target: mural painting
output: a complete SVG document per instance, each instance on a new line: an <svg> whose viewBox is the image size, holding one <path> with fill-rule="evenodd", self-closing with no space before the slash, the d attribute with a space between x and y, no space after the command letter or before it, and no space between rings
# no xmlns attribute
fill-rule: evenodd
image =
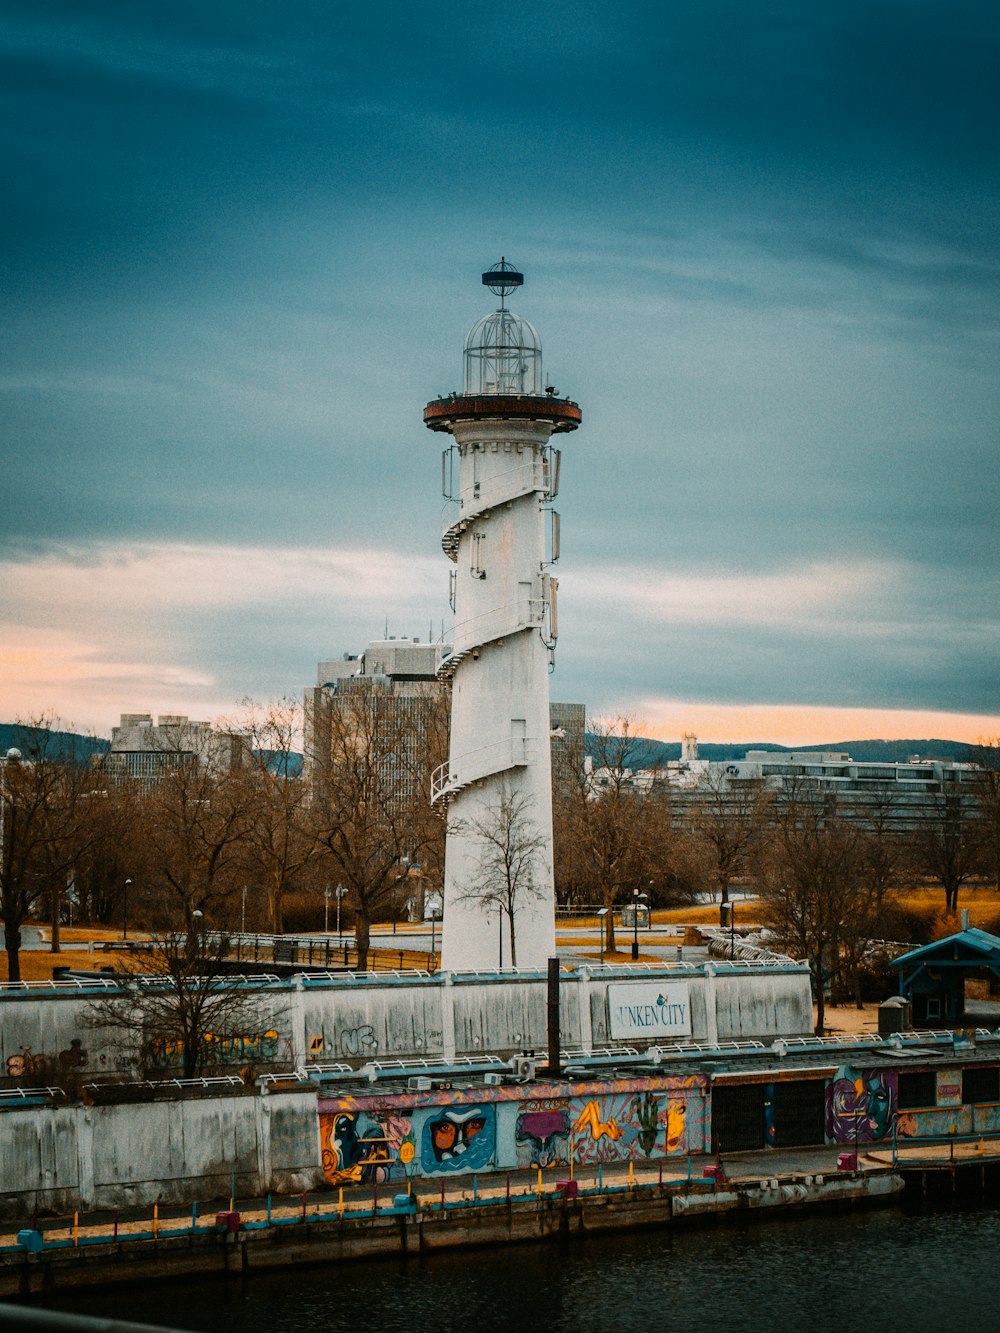
<svg viewBox="0 0 1000 1333"><path fill-rule="evenodd" d="M517 1114L515 1129L515 1144L518 1166L554 1167L568 1162L570 1124L567 1103L555 1100L526 1101Z"/></svg>
<svg viewBox="0 0 1000 1333"><path fill-rule="evenodd" d="M896 1116L896 1072L892 1070L878 1071L874 1070L854 1071L845 1067L842 1075L830 1083L826 1093L826 1135L828 1141L842 1144L869 1143L881 1140L891 1134Z"/></svg>
<svg viewBox="0 0 1000 1333"><path fill-rule="evenodd" d="M324 1176L331 1185L356 1184L380 1184L406 1179L406 1165L414 1159L410 1118L389 1112L337 1110L320 1114L320 1138Z"/></svg>
<svg viewBox="0 0 1000 1333"><path fill-rule="evenodd" d="M703 1095L703 1080L699 1075L671 1080L666 1095L649 1091L620 1093L573 1100L569 1103L575 1160L582 1164L620 1161L656 1157L677 1153L705 1151L707 1139L707 1100Z"/></svg>
<svg viewBox="0 0 1000 1333"><path fill-rule="evenodd" d="M494 1106L476 1103L471 1105L453 1105L430 1109L424 1113L421 1135L420 1164L424 1175L435 1175L482 1170L494 1164L496 1140L496 1110Z"/></svg>

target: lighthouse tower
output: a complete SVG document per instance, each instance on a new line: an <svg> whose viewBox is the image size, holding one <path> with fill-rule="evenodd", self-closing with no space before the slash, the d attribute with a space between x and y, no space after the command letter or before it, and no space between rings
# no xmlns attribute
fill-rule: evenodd
<svg viewBox="0 0 1000 1333"><path fill-rule="evenodd" d="M549 702L548 677L557 638L556 581L549 569L558 555L558 517L550 508L558 489L560 452L549 443L553 435L575 430L581 421L581 408L543 383L540 339L532 325L506 308L509 293L523 283L523 276L502 259L481 280L499 299L499 307L475 323L464 343L464 391L428 403L423 416L428 428L452 436L443 456L443 488L451 504L443 529L442 548L454 563L450 591L455 620L452 651L437 673L452 684L450 756L433 777L431 799L447 812L442 967L447 970L543 967L555 950Z"/></svg>

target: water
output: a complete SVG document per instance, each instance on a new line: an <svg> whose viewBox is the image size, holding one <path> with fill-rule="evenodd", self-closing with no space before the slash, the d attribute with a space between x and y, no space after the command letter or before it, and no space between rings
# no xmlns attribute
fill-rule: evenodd
<svg viewBox="0 0 1000 1333"><path fill-rule="evenodd" d="M1000 1310L1000 1209L924 1212L887 1209L785 1217L698 1229L663 1229L493 1250L468 1250L427 1258L290 1269L225 1282L182 1279L155 1287L112 1290L62 1302L63 1308L208 1332L336 1333L376 1328L381 1333L410 1333L415 1329L506 1330L601 1333L657 1329L794 1330L817 1333L867 1329L939 1332L960 1322L971 1332L994 1327Z"/></svg>

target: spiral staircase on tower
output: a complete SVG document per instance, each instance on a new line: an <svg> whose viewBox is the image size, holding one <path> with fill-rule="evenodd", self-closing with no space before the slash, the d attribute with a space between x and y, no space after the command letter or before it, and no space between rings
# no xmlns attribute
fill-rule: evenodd
<svg viewBox="0 0 1000 1333"><path fill-rule="evenodd" d="M558 486L558 451L546 446L539 457L522 457L518 465L484 482L465 487L458 499L458 515L450 514L444 524L441 541L445 554L457 564L461 537L473 523L526 496L537 495L541 504L554 499ZM437 678L451 685L459 665L469 657L476 657L484 646L524 632L540 632L550 649L555 643L553 601L557 580L549 575L542 575L542 597L519 599L455 625L452 636L453 650L438 667ZM444 815L452 799L464 789L497 774L528 765L534 757L539 738L511 736L446 761L434 770L431 780L431 801Z"/></svg>

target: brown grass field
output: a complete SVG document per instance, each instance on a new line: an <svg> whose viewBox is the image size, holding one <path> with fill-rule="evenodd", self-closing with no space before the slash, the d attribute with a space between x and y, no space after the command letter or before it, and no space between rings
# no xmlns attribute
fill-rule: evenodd
<svg viewBox="0 0 1000 1333"><path fill-rule="evenodd" d="M92 971L124 959L120 953L108 954L72 948L75 943L121 938L118 928L84 927L62 927L62 949L54 954L48 949L22 951L20 956L22 980L35 981L51 979L54 967L65 965ZM719 907L717 903L653 910L653 933L641 932L640 949L644 943L663 945L677 942L677 937L668 928L681 925L711 925L719 923ZM896 904L923 917L930 924L932 938L941 938L960 929L960 917L945 917L943 890L939 887L926 886L898 892L893 899ZM960 889L958 910L968 909L972 926L985 927L1000 920L1000 895L992 884L977 884ZM598 921L591 914L559 919L557 926L559 942L564 946L599 955L594 935L579 935L581 928L592 933ZM748 926L759 923L760 913L754 900L739 900L736 904L737 925ZM605 957L612 962L630 962L629 929L618 927L616 935L621 948ZM0 946L0 981L7 981L7 955ZM47 922L32 922L32 926L51 934ZM373 936L373 945L379 949L387 942L382 938ZM640 954L640 961L658 961L653 958ZM411 965L407 954L406 965Z"/></svg>

